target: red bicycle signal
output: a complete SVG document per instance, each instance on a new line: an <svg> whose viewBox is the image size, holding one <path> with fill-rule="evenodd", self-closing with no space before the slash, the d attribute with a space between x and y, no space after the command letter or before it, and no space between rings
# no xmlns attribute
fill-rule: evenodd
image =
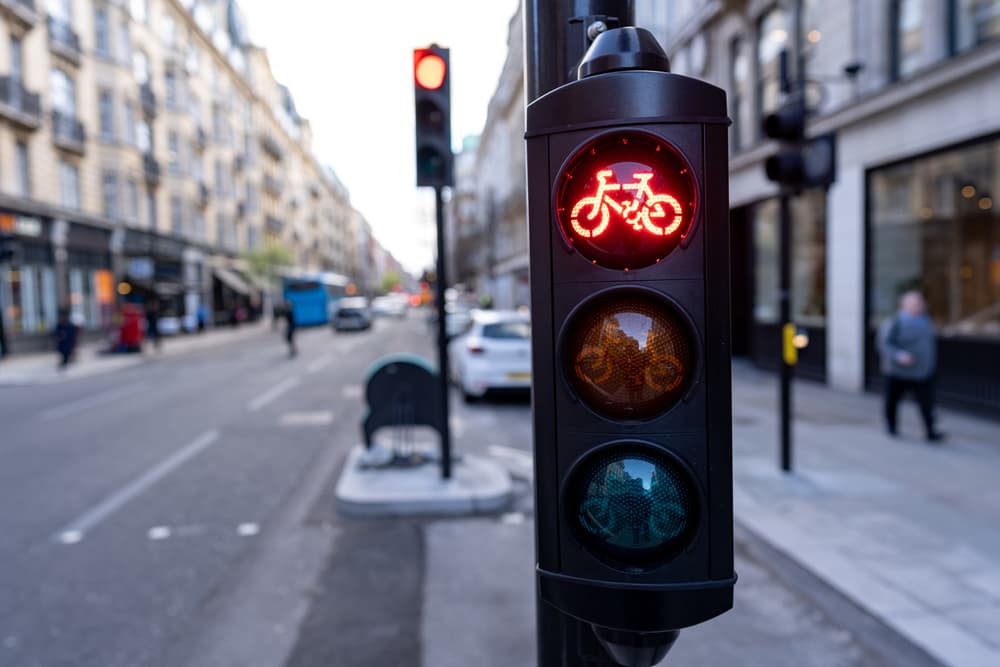
<svg viewBox="0 0 1000 667"><path fill-rule="evenodd" d="M672 145L650 135L630 133L603 136L576 154L562 171L556 191L556 213L566 240L582 255L593 263L613 269L637 269L656 263L676 248L690 230L696 207L696 186L687 162Z"/></svg>

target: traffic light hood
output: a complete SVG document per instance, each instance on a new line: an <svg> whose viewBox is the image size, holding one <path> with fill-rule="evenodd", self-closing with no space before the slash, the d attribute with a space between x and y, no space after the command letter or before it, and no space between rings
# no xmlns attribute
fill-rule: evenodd
<svg viewBox="0 0 1000 667"><path fill-rule="evenodd" d="M578 79L598 74L622 70L648 70L670 72L669 59L653 35L645 29L634 27L621 27L603 32L594 41L584 56L578 68Z"/></svg>

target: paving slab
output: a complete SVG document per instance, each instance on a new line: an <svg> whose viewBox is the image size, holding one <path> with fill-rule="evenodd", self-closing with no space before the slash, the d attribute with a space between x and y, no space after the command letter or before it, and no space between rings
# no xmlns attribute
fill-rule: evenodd
<svg viewBox="0 0 1000 667"><path fill-rule="evenodd" d="M486 458L470 455L464 456L452 465L452 479L443 480L438 463L433 462L407 467L376 467L362 465L366 452L364 446L359 444L351 449L336 486L337 509L345 516L362 517L385 517L483 514L502 511L511 501L513 488L509 473L501 466Z"/></svg>

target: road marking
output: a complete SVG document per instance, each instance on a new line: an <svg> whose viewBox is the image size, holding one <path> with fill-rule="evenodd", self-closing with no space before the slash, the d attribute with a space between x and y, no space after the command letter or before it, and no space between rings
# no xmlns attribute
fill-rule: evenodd
<svg viewBox="0 0 1000 667"><path fill-rule="evenodd" d="M53 539L57 542L65 544L73 544L81 541L87 532L102 522L124 506L130 501L140 495L176 469L215 442L219 436L219 432L213 429L202 434L173 454L86 512L55 535Z"/></svg>
<svg viewBox="0 0 1000 667"><path fill-rule="evenodd" d="M361 385L344 385L342 389L342 395L344 398L353 399L361 398L362 394L362 389Z"/></svg>
<svg viewBox="0 0 1000 667"><path fill-rule="evenodd" d="M320 371L330 364L333 360L333 355L329 353L322 356L309 364L306 369L306 374L314 374Z"/></svg>
<svg viewBox="0 0 1000 667"><path fill-rule="evenodd" d="M520 512L509 512L501 515L500 520L501 523L511 525L518 525L524 523L525 519L524 513Z"/></svg>
<svg viewBox="0 0 1000 667"><path fill-rule="evenodd" d="M149 529L147 535L150 540L161 540L169 538L172 532L170 526L156 526Z"/></svg>
<svg viewBox="0 0 1000 667"><path fill-rule="evenodd" d="M319 426L331 424L334 421L333 412L328 410L323 411L305 412L297 412L287 413L281 416L279 423L283 426Z"/></svg>
<svg viewBox="0 0 1000 667"><path fill-rule="evenodd" d="M259 525L255 523L241 523L237 528L237 534L243 537L248 537L257 535L259 532Z"/></svg>
<svg viewBox="0 0 1000 667"><path fill-rule="evenodd" d="M248 411L255 412L261 409L275 400L285 393L299 384L300 380L296 377L291 377L284 380L250 401L248 402L247 407Z"/></svg>
<svg viewBox="0 0 1000 667"><path fill-rule="evenodd" d="M129 384L50 408L41 412L39 416L43 421L50 421L82 412L88 409L112 402L119 398L133 393L141 387L146 386L144 381Z"/></svg>

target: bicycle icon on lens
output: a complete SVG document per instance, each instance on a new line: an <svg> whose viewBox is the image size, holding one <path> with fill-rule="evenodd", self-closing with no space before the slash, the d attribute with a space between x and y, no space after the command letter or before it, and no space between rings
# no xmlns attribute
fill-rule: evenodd
<svg viewBox="0 0 1000 667"><path fill-rule="evenodd" d="M609 178L615 176L612 169L603 169L597 172L598 185L593 195L584 197L577 201L571 211L570 222L574 232L585 238L595 238L603 234L609 226L612 210L636 231L645 230L656 236L669 236L678 230L683 220L683 213L680 203L671 195L654 193L649 184L654 175L651 171L632 173L633 183L608 183ZM608 194L617 191L635 192L631 199L620 202Z"/></svg>

